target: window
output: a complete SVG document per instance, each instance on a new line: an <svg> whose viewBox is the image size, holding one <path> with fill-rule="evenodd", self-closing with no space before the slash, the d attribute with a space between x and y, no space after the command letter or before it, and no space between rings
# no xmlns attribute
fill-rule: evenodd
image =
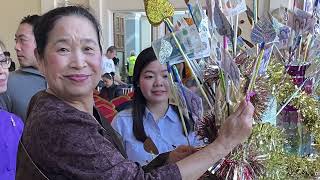
<svg viewBox="0 0 320 180"><path fill-rule="evenodd" d="M116 47L118 52L119 51L124 51L124 17L122 17L116 14L114 14L114 44Z"/></svg>

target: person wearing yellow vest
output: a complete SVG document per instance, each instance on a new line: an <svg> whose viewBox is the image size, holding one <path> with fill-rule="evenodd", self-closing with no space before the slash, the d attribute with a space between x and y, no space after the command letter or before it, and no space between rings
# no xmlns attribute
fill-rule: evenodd
<svg viewBox="0 0 320 180"><path fill-rule="evenodd" d="M128 75L128 83L131 84L133 83L132 80L134 69L135 64L136 60L135 52L132 50L130 53L130 58L129 56L127 65Z"/></svg>

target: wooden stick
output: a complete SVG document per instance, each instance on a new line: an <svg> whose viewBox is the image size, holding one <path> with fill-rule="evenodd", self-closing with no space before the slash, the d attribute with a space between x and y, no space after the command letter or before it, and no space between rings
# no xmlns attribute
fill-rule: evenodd
<svg viewBox="0 0 320 180"><path fill-rule="evenodd" d="M278 111L276 114L276 118L278 116L285 107L286 106L289 104L292 99L296 97L301 90L307 80L309 80L309 78L307 78L299 87L290 97L283 105Z"/></svg>
<svg viewBox="0 0 320 180"><path fill-rule="evenodd" d="M302 41L303 43L302 37L301 35L301 39L299 45L298 53L297 62L301 62L300 55L301 55Z"/></svg>
<svg viewBox="0 0 320 180"><path fill-rule="evenodd" d="M310 34L309 34L307 38L307 43L304 56L304 62L307 60L308 50L312 37Z"/></svg>
<svg viewBox="0 0 320 180"><path fill-rule="evenodd" d="M172 35L175 42L180 52L185 60L186 63L188 68L190 69L192 76L195 80L197 85L199 88L201 92L208 104L210 108L213 108L213 106L210 101L201 84L198 79L198 78L193 70L191 66L190 61L188 57L184 52L174 32L172 32ZM169 19L167 18L166 17L165 22L167 22L170 26L174 26L173 25Z"/></svg>
<svg viewBox="0 0 320 180"><path fill-rule="evenodd" d="M190 145L190 141L189 139L187 130L185 120L183 115L182 108L179 102L177 102L178 110L181 120L183 128L184 133L186 137L189 147ZM172 73L170 69L169 63L167 63L167 66L169 74L169 79L171 86L172 91L173 93L174 99L178 101L179 98L177 90L175 86L175 84L172 77Z"/></svg>
<svg viewBox="0 0 320 180"><path fill-rule="evenodd" d="M237 41L238 27L239 15L236 15L235 25L234 30L234 47L233 48L234 56L235 58L237 54L236 50L237 52Z"/></svg>
<svg viewBox="0 0 320 180"><path fill-rule="evenodd" d="M263 57L265 49L264 51L264 48L262 48L259 55L257 61L256 59L255 67L253 73L253 75L251 79L248 87L247 94L248 94L253 90L256 78L257 78L260 67L261 61Z"/></svg>
<svg viewBox="0 0 320 180"><path fill-rule="evenodd" d="M257 1L258 0L253 0L253 7L254 19L254 23L257 23L258 21L258 9L257 4L258 6Z"/></svg>

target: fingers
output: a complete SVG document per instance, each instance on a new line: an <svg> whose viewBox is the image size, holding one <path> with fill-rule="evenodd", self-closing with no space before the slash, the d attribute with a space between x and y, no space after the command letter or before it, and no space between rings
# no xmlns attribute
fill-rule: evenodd
<svg viewBox="0 0 320 180"><path fill-rule="evenodd" d="M232 114L237 117L238 115L239 117L246 106L247 106L248 102L247 103L244 99L243 102L242 100L240 104L234 113Z"/></svg>
<svg viewBox="0 0 320 180"><path fill-rule="evenodd" d="M246 103L246 105L244 106L240 115L244 117L252 118L254 111L254 107L250 101L248 102L242 101Z"/></svg>
<svg viewBox="0 0 320 180"><path fill-rule="evenodd" d="M251 102L248 102L247 105L242 112L240 116L242 117L240 119L244 120L243 121L243 125L245 126L243 126L245 131L243 131L249 133L246 135L250 135L252 131L253 119L254 108Z"/></svg>

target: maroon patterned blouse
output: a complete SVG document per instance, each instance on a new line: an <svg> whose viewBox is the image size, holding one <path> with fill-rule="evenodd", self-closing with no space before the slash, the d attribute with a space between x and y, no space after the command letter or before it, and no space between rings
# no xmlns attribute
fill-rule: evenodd
<svg viewBox="0 0 320 180"><path fill-rule="evenodd" d="M125 159L126 156L122 146L115 132L110 125L102 122L97 112L94 113L97 121L89 114L78 110L52 95L43 91L38 93L32 98L29 109L29 115L27 119L22 140L28 152L35 163L39 168L49 179L56 180L94 180L117 179L169 179L182 179L179 170L176 164L168 164L147 172L137 163ZM24 162L28 159L24 153L23 157L20 161L17 172L17 179L31 179L42 179L36 176L40 175L35 168L30 168L31 164ZM103 127L97 122L99 120Z"/></svg>

